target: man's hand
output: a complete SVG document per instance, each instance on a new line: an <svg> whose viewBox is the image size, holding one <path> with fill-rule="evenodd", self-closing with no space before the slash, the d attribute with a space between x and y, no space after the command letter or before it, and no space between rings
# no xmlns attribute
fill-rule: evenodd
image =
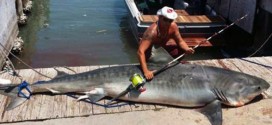
<svg viewBox="0 0 272 125"><path fill-rule="evenodd" d="M154 73L151 71L147 70L148 71L144 72L144 75L147 80L149 80L153 78L154 77Z"/></svg>
<svg viewBox="0 0 272 125"><path fill-rule="evenodd" d="M187 54L193 54L195 52L193 48L189 47L191 48L186 49L185 52Z"/></svg>

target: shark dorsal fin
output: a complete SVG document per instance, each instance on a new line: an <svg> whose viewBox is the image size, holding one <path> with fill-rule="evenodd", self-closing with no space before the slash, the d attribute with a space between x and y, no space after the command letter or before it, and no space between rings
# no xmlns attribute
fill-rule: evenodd
<svg viewBox="0 0 272 125"><path fill-rule="evenodd" d="M63 71L61 71L56 67L54 67L54 70L57 71L57 74L55 78L57 78L65 76L67 76L71 75ZM67 69L71 71L75 74L77 73L72 69L68 67L64 66L63 68Z"/></svg>
<svg viewBox="0 0 272 125"><path fill-rule="evenodd" d="M152 48L151 57L149 58L147 62L149 63L158 64L165 64L173 60L173 57L170 55L169 54L165 49L161 47L157 47L153 46Z"/></svg>

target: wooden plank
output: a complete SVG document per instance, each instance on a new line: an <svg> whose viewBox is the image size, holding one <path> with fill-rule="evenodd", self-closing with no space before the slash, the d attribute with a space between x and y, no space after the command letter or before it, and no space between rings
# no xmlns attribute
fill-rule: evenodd
<svg viewBox="0 0 272 125"><path fill-rule="evenodd" d="M6 98L8 97L1 95L0 96L0 122L3 122L4 112L5 105L7 100Z"/></svg>
<svg viewBox="0 0 272 125"><path fill-rule="evenodd" d="M3 120L2 122L12 122L12 119L13 115L12 117L13 112L11 110L10 111L6 111L2 112L4 113L3 117L2 121Z"/></svg>
<svg viewBox="0 0 272 125"><path fill-rule="evenodd" d="M80 110L80 115L83 116L88 116L93 114L92 111L92 104L82 101L77 102L80 104L80 108L79 106Z"/></svg>
<svg viewBox="0 0 272 125"><path fill-rule="evenodd" d="M67 117L79 116L80 114L80 103L75 99L66 95L62 95L67 97L61 97L65 99L61 101L65 101L66 102L62 102L64 106L66 103L66 112L65 110L61 110L65 112L62 113L65 114L66 118ZM68 74L73 74L77 73L74 68L59 67L58 70L62 71Z"/></svg>
<svg viewBox="0 0 272 125"><path fill-rule="evenodd" d="M79 115L80 111L80 107L79 109L80 103L78 103L76 99L67 97L66 102L66 117L68 117L79 116L80 114Z"/></svg>
<svg viewBox="0 0 272 125"><path fill-rule="evenodd" d="M225 20L222 17L218 16L210 16L202 15L200 16L178 16L178 19L175 21L178 23L187 24L191 23L192 24L212 24L216 23L225 24Z"/></svg>
<svg viewBox="0 0 272 125"><path fill-rule="evenodd" d="M24 116L27 109L27 103L24 103L22 104L14 109L15 110L5 111L5 114L3 118L3 121L14 122L24 120ZM10 101L8 98L7 101Z"/></svg>
<svg viewBox="0 0 272 125"><path fill-rule="evenodd" d="M188 16L178 16L176 20L175 18L176 23L187 24L212 24L214 23L219 24L223 24L221 25L225 24L225 20L222 17L218 16L213 16L199 15L201 16L197 15L190 16L192 15ZM145 23L153 23L157 21L158 20L158 16L156 15L141 15L141 21Z"/></svg>
<svg viewBox="0 0 272 125"><path fill-rule="evenodd" d="M51 115L54 111L54 105L52 100L55 98L53 96L43 95L42 94L41 106L40 111L38 117L38 119L47 119L52 117L52 115Z"/></svg>
<svg viewBox="0 0 272 125"><path fill-rule="evenodd" d="M131 106L127 103L127 105L122 106L118 107L118 111L121 112L128 112L132 111ZM122 104L126 103L126 102L122 102L124 103L120 103Z"/></svg>
<svg viewBox="0 0 272 125"><path fill-rule="evenodd" d="M67 107L67 98L69 98L65 95L60 95L62 96L54 96L53 99L54 99L53 103L53 107L54 111L52 115L52 117L56 118L60 118L67 117L67 113L64 113L69 109L66 109L70 107Z"/></svg>
<svg viewBox="0 0 272 125"><path fill-rule="evenodd" d="M193 47L199 44L200 44L201 47L209 47L213 46L209 41L205 41L206 39L203 37L183 37L183 39L187 44L188 46ZM169 42L168 44L167 42L167 47L175 49L173 48L177 48L177 44L174 42ZM201 45L200 42L204 41L206 42L203 42Z"/></svg>
<svg viewBox="0 0 272 125"><path fill-rule="evenodd" d="M21 121L26 120L24 118L26 114L28 107L28 103L30 102L25 102L27 103L24 103L18 107L17 106L16 110L10 110L12 114L11 116L13 116L8 118L11 119L12 122Z"/></svg>
<svg viewBox="0 0 272 125"><path fill-rule="evenodd" d="M182 16L186 15L190 15L186 12L188 11L182 10L175 10L175 12L179 15L184 15Z"/></svg>
<svg viewBox="0 0 272 125"><path fill-rule="evenodd" d="M199 44L201 42L206 40L206 38L204 37L183 37L184 41L189 45L187 46L195 46ZM214 46L208 41L204 42L200 45L202 46L206 46L206 47L210 46Z"/></svg>
<svg viewBox="0 0 272 125"><path fill-rule="evenodd" d="M28 114L30 115L26 115L25 118L26 119L28 120L39 119L40 110L42 105L42 95L34 95L36 96L32 96L30 100L31 104L29 106L29 111L28 109L27 114Z"/></svg>
<svg viewBox="0 0 272 125"><path fill-rule="evenodd" d="M157 21L158 20L158 16L154 15L141 15L141 18L140 18L142 22L148 23L152 23Z"/></svg>
<svg viewBox="0 0 272 125"><path fill-rule="evenodd" d="M217 61L218 60L200 60L198 61L190 61L190 63L195 64L209 66L213 66L220 67L222 66L218 64Z"/></svg>
<svg viewBox="0 0 272 125"><path fill-rule="evenodd" d="M267 67L265 67L268 71L269 69L272 73L272 58L266 57L260 57L260 59L259 57L257 61L261 64Z"/></svg>
<svg viewBox="0 0 272 125"><path fill-rule="evenodd" d="M270 73L271 75L272 71L267 68L260 65L258 64L263 64L264 62L265 61L261 58L248 58L246 59L237 59L237 63L234 64L241 66L243 68L239 68L242 69L240 70L246 73L260 77L266 79L271 79Z"/></svg>
<svg viewBox="0 0 272 125"><path fill-rule="evenodd" d="M223 60L219 60L225 65L222 67L228 67L225 69L229 69L234 71L241 72L239 69L240 68L236 68L238 67L233 63L230 61L232 59L221 59Z"/></svg>
<svg viewBox="0 0 272 125"><path fill-rule="evenodd" d="M237 65L237 66L242 72L255 76L262 77L261 74L261 72L264 72L259 70L260 69L257 69L262 67L259 67L255 64L245 61L244 61L240 59L235 59L237 60L234 60L235 65ZM258 67L258 68L254 68L257 67Z"/></svg>
<svg viewBox="0 0 272 125"><path fill-rule="evenodd" d="M32 107L36 107L35 103L36 104L35 102L38 102L33 100L36 100L36 97L32 96L34 97L30 97L32 98L30 99L25 102L26 104L26 111L24 112L25 114L23 120L31 120L32 112L33 111L37 111ZM17 113L17 108L16 110L12 110L12 111L16 111Z"/></svg>
<svg viewBox="0 0 272 125"><path fill-rule="evenodd" d="M265 62L267 61L263 58L248 58L243 60L247 60L251 62L247 62L251 64L253 69L259 73L263 74L264 75L263 77L267 79L269 79L272 77L268 75L272 73L272 67L270 68L264 67L267 66L268 66L272 64L272 62Z"/></svg>
<svg viewBox="0 0 272 125"><path fill-rule="evenodd" d="M186 16L178 16L176 20L177 24L179 22L188 22Z"/></svg>
<svg viewBox="0 0 272 125"><path fill-rule="evenodd" d="M3 96L2 100L3 99L2 101L1 99L1 110L0 108L1 114L1 118L0 116L1 120L0 121L3 122L8 122L4 119L7 119L4 117L8 117L6 115L7 111L5 111L5 108L8 100L6 96Z"/></svg>
<svg viewBox="0 0 272 125"><path fill-rule="evenodd" d="M131 111L142 111L143 109L143 104L135 103L133 104L131 104Z"/></svg>
<svg viewBox="0 0 272 125"><path fill-rule="evenodd" d="M142 110L152 110L156 109L156 106L153 104L144 104L142 108L144 109Z"/></svg>
<svg viewBox="0 0 272 125"><path fill-rule="evenodd" d="M157 111L163 109L168 108L168 106L159 105L155 105L155 109L153 109Z"/></svg>

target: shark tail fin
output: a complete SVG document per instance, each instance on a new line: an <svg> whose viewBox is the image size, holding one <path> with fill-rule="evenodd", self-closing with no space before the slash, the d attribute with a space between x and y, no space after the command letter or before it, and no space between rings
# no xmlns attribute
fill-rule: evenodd
<svg viewBox="0 0 272 125"><path fill-rule="evenodd" d="M7 96L8 98L7 100L8 102L5 108L6 111L7 109L7 111L12 109L20 105L26 101L28 99L26 98L25 98L18 96L18 85L10 84L0 84L0 94L3 95Z"/></svg>

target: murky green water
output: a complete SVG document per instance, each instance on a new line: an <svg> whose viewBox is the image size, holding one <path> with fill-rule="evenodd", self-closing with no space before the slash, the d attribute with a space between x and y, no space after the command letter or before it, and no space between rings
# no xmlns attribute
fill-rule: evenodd
<svg viewBox="0 0 272 125"><path fill-rule="evenodd" d="M35 68L59 66L73 66L96 65L122 64L131 63L138 63L136 53L138 45L133 36L128 23L128 11L123 0L35 0L33 6L32 12L28 14L28 24L20 28L20 34L25 42L24 51L19 57L26 63ZM220 54L219 49L210 49L212 48L202 49L198 48L195 55L186 56L185 60L201 59L220 58ZM16 60L14 62L17 69L28 68Z"/></svg>
<svg viewBox="0 0 272 125"><path fill-rule="evenodd" d="M129 29L129 25L127 19L128 13L123 0L47 0L35 0L32 12L29 15L28 24L20 28L20 34L25 42L24 50L20 57L25 62L34 67L70 66L94 65L113 64L135 63L137 60L136 54L137 46ZM17 62L16 67L19 68L26 68L26 67Z"/></svg>

